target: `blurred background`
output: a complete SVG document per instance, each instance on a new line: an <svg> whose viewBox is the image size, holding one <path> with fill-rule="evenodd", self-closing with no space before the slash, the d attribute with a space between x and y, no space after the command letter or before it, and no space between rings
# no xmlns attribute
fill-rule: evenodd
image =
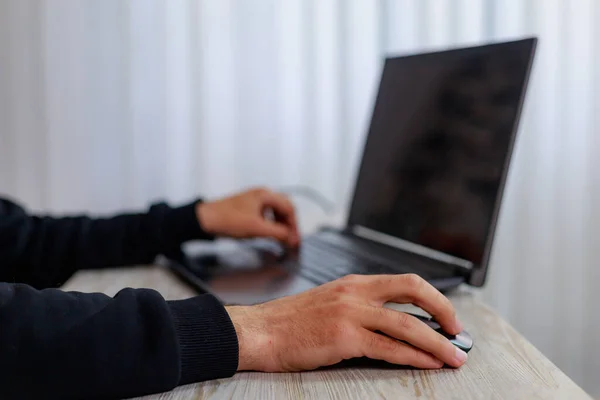
<svg viewBox="0 0 600 400"><path fill-rule="evenodd" d="M0 0L0 193L19 199L32 210L60 213L86 212L96 214L143 208L152 201L164 199L174 203L190 200L196 195L219 196L257 184L274 187L300 185L311 187L333 202L340 213L346 209L385 56L537 35L540 42L500 219L489 281L481 296L591 395L600 396L600 311L596 310L600 279L600 238L600 138L600 3L590 0L160 0Z"/></svg>

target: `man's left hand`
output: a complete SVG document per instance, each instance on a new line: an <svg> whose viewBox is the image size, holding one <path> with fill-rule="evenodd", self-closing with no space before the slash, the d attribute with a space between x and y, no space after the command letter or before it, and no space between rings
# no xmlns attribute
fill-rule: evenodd
<svg viewBox="0 0 600 400"><path fill-rule="evenodd" d="M210 202L199 203L196 208L196 213L199 223L206 232L215 235L236 238L245 238L266 237L275 239L290 247L298 247L300 240L294 206L286 196L263 188L259 188L246 191L236 195Z"/></svg>

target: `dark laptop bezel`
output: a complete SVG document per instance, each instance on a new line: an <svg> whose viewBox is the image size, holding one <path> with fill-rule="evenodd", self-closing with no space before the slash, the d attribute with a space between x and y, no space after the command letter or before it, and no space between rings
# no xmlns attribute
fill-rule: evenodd
<svg viewBox="0 0 600 400"><path fill-rule="evenodd" d="M499 217L511 160L514 152L514 147L520 126L521 118L530 79L537 46L539 39L535 37L526 37L519 40L491 42L480 45L465 47L456 47L439 51L429 51L400 56L385 58L385 63L392 60L417 57L434 53L445 53L500 46L529 43L529 59L518 103L512 130L510 136L507 156L501 174L498 193L494 206L488 234L481 262L472 266L466 273L467 278L465 283L475 287L481 287L485 284ZM353 222L353 211L355 207L358 178L363 167L364 151L362 151L359 163L359 168L354 179L353 194L345 226L344 232L351 234L358 225ZM363 144L363 149L365 148L370 134L366 134ZM372 119L376 106L376 102L374 102L371 113Z"/></svg>

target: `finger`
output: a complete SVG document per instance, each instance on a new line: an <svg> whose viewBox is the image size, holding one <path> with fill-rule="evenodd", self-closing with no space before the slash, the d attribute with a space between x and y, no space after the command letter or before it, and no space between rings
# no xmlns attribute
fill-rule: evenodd
<svg viewBox="0 0 600 400"><path fill-rule="evenodd" d="M405 341L414 346L430 354L449 365L455 367L461 366L467 360L467 354L455 346L445 337L437 332L415 317L405 313L390 309L378 307L364 306L369 309L363 313L363 327L374 331L378 330L391 337Z"/></svg>
<svg viewBox="0 0 600 400"><path fill-rule="evenodd" d="M388 301L400 303L411 303L421 308L431 315L442 327L444 331L450 334L457 334L462 331L463 327L456 317L456 312L451 302L441 293L430 284L422 278L415 274L404 274L400 275L389 275L371 276L370 288L369 292L376 294L378 301L383 303Z"/></svg>
<svg viewBox="0 0 600 400"><path fill-rule="evenodd" d="M295 209L293 205L289 199L285 196L281 194L267 191L263 195L262 201L264 207L268 207L271 208L279 219L287 224L291 227L296 227L296 222Z"/></svg>
<svg viewBox="0 0 600 400"><path fill-rule="evenodd" d="M290 229L285 225L274 221L270 221L259 217L249 218L246 222L248 236L271 238L284 243L288 242L290 234Z"/></svg>
<svg viewBox="0 0 600 400"><path fill-rule="evenodd" d="M296 246L299 241L299 237L295 209L291 201L285 196L279 193L265 192L262 199L264 208L265 207L271 208L275 214L277 222L283 223L289 227L291 232L288 242L289 245Z"/></svg>
<svg viewBox="0 0 600 400"><path fill-rule="evenodd" d="M362 353L367 357L373 359L380 360L399 365L408 365L425 369L435 369L440 368L444 365L442 361L427 353L412 346L408 345L386 336L369 331L365 329L360 336L362 341Z"/></svg>

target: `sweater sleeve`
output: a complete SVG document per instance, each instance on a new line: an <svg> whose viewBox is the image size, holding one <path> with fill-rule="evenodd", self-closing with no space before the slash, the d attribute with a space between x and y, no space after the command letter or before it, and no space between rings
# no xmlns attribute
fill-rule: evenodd
<svg viewBox="0 0 600 400"><path fill-rule="evenodd" d="M141 264L151 263L157 255L175 249L185 241L195 239L212 239L212 236L203 231L198 222L195 212L196 202L180 207L173 208L164 203L152 205L147 212L141 213L120 214L109 218L91 218L87 216L76 216L59 218L30 215L20 206L8 200L0 199L0 281L26 283L40 289L60 285L78 269Z"/></svg>
<svg viewBox="0 0 600 400"><path fill-rule="evenodd" d="M231 376L236 372L238 360L238 344L234 327L224 307L212 296L204 295L180 301L167 302L157 292L147 289L124 289L113 298L99 293L88 294L51 289L37 290L27 285L0 283L0 397L7 399L43 398L48 399L109 399L126 398L167 391L181 384Z"/></svg>

